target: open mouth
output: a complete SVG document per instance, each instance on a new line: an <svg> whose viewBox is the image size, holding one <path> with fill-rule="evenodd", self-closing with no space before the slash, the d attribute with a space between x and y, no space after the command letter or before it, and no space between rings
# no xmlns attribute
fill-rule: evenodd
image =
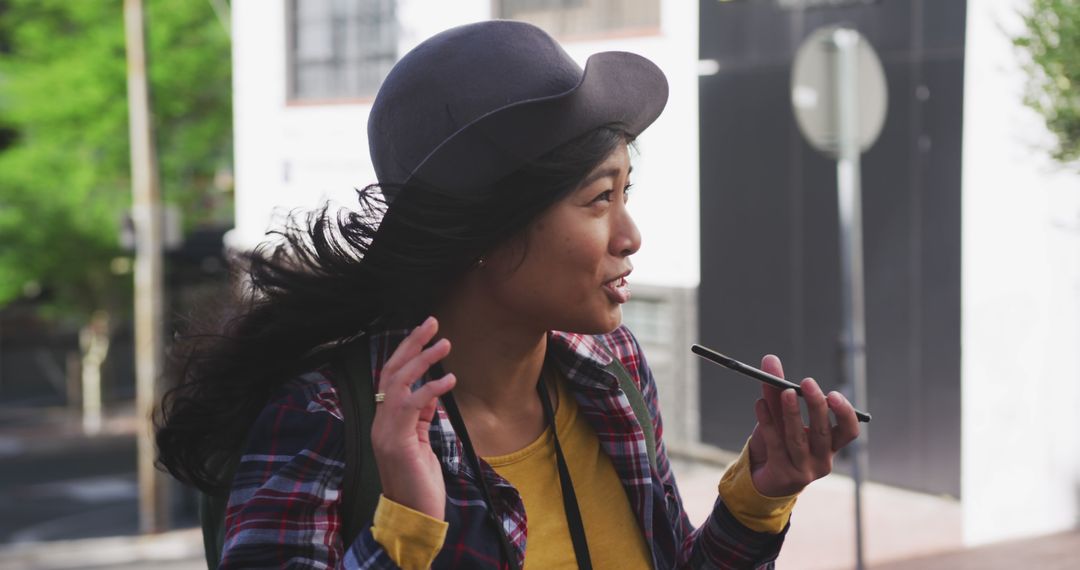
<svg viewBox="0 0 1080 570"><path fill-rule="evenodd" d="M621 304L627 302L631 296L630 289L626 279L626 275L624 275L604 283L604 290L612 301Z"/></svg>

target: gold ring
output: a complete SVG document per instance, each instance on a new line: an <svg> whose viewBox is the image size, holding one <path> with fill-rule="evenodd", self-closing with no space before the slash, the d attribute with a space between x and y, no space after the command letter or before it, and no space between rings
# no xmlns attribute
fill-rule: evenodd
<svg viewBox="0 0 1080 570"><path fill-rule="evenodd" d="M375 393L374 395L374 399L375 403L381 403L385 401L385 393Z"/></svg>

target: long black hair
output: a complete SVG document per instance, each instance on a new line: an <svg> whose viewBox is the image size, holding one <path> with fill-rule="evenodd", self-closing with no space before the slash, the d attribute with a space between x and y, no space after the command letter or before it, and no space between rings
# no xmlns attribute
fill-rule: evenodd
<svg viewBox="0 0 1080 570"><path fill-rule="evenodd" d="M238 257L236 295L220 307L206 309L213 317L173 341L169 376L176 385L167 392L155 414L158 465L178 479L208 492L223 492L231 482L222 480L220 465L237 452L251 424L276 388L288 379L315 366L324 350L374 328L415 325L438 305L441 294L489 250L509 239L524 239L524 229L549 206L574 189L602 160L633 138L616 124L589 132L545 154L505 178L466 197L420 183L398 187L371 185L358 191L358 210L331 212L328 205L305 216L292 216L283 229L274 232L276 239Z"/></svg>

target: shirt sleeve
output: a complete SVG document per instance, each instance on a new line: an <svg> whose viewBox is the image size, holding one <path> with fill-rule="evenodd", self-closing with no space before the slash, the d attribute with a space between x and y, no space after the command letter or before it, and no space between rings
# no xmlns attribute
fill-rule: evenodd
<svg viewBox="0 0 1080 570"><path fill-rule="evenodd" d="M756 532L780 533L786 526L799 494L780 497L766 497L758 492L752 481L749 459L749 447L747 442L736 461L727 469L718 486L719 495L730 511L740 523Z"/></svg>
<svg viewBox="0 0 1080 570"><path fill-rule="evenodd" d="M429 568L443 545L448 527L448 523L407 507L389 499L384 496L380 496L371 531L375 539L388 553L391 559L404 570L423 570Z"/></svg>
<svg viewBox="0 0 1080 570"><path fill-rule="evenodd" d="M253 424L232 485L225 520L225 539L219 568L292 568L394 569L398 567L368 529L362 532L346 550L342 544L339 506L344 472L343 421L324 407L300 394L294 393L274 401L263 410Z"/></svg>
<svg viewBox="0 0 1080 570"><path fill-rule="evenodd" d="M695 529L686 515L662 437L663 425L655 381L637 341L626 331L632 345L636 371L643 395L652 416L655 432L657 473L663 483L667 499L667 515L680 543L677 563L680 568L725 569L772 569L776 558L779 554L788 526L784 526L778 533L756 531L742 523L720 496L716 499L712 512L703 524Z"/></svg>

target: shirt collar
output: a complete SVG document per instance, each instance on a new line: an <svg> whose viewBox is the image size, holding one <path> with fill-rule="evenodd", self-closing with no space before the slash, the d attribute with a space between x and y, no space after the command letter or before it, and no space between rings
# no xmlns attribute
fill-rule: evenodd
<svg viewBox="0 0 1080 570"><path fill-rule="evenodd" d="M618 388L618 379L607 368L612 362L614 357L596 336L554 331L549 335L552 357L571 384L580 387L604 391L612 390Z"/></svg>

